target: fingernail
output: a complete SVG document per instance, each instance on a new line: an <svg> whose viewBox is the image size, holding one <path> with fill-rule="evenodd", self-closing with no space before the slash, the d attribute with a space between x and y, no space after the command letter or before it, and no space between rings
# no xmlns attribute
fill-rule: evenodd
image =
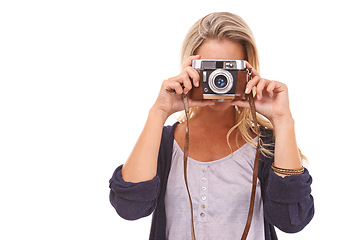
<svg viewBox="0 0 360 240"><path fill-rule="evenodd" d="M250 93L250 89L248 88L246 88L245 91L246 94L249 94Z"/></svg>
<svg viewBox="0 0 360 240"><path fill-rule="evenodd" d="M257 95L257 99L260 100L261 98L261 96L259 95Z"/></svg>
<svg viewBox="0 0 360 240"><path fill-rule="evenodd" d="M194 83L195 87L199 87L199 82L196 82Z"/></svg>

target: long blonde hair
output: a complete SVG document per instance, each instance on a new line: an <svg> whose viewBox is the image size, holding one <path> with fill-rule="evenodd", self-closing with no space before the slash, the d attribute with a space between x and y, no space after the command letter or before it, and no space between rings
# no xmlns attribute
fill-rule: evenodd
<svg viewBox="0 0 360 240"><path fill-rule="evenodd" d="M237 15L226 12L216 12L207 15L196 22L189 30L183 42L181 53L181 64L183 64L190 56L195 55L198 48L206 39L214 39L218 40L227 39L237 42L242 45L245 51L245 60L247 61L259 72L260 69L259 58L254 37L249 27L243 19ZM227 136L228 145L231 148L229 141L230 134L236 129L236 140L237 142L239 133L243 139L248 143L255 146L256 142L252 138L250 133L255 131L251 114L249 109L245 108L239 108L239 111L235 111L235 125L228 131ZM257 113L257 120L260 126L262 126L270 130L274 130L270 121L260 114ZM265 154L269 156L273 156L273 152L269 150L266 146L263 146L261 150ZM198 108L190 108L190 118L194 117L198 112ZM180 114L179 121L184 123L185 119L184 114Z"/></svg>

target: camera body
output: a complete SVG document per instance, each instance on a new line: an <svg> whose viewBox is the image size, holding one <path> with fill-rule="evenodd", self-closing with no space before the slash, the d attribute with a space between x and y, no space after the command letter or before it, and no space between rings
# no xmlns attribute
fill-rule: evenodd
<svg viewBox="0 0 360 240"><path fill-rule="evenodd" d="M228 60L208 59L192 60L192 67L200 72L200 82L199 87L193 87L189 93L189 97L195 100L210 99L223 100L227 99L234 100L246 100L249 98L245 93L245 88L251 72L246 67L246 62L243 60Z"/></svg>

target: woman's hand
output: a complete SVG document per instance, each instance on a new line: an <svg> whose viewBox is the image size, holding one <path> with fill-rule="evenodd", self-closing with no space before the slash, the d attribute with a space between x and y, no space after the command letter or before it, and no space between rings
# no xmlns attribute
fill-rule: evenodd
<svg viewBox="0 0 360 240"><path fill-rule="evenodd" d="M184 105L183 100L181 94L187 94L192 88L194 84L195 87L199 87L200 77L199 73L192 67L192 60L196 59L200 59L199 55L194 56L190 56L182 66L182 71L179 75L175 76L163 81L160 92L156 101L153 107L153 109L159 110L163 114L164 118L168 118L172 114L176 112L184 109ZM202 106L213 105L215 101L209 100L205 100L197 101L189 99L189 107Z"/></svg>
<svg viewBox="0 0 360 240"><path fill-rule="evenodd" d="M289 104L288 90L287 86L283 83L266 79L260 77L259 73L248 63L246 63L248 69L252 69L252 78L247 84L245 92L248 95L255 86L256 92L255 105L257 112L268 118L272 123L274 125L283 121L292 119ZM236 105L240 107L244 107L249 108L249 103L245 101L233 101L231 105Z"/></svg>

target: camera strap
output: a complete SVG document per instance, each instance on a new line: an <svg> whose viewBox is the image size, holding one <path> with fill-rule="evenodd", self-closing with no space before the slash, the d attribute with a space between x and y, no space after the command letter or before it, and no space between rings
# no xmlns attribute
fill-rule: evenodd
<svg viewBox="0 0 360 240"><path fill-rule="evenodd" d="M257 139L256 152L253 170L252 188L251 193L250 203L248 213L247 221L242 235L241 240L245 240L247 237L251 225L254 207L256 189L257 183L259 160L260 149L262 145L262 141L260 137L260 131L257 120L256 115L256 110L254 102L253 94L249 94L249 101L252 117L255 130L257 135Z"/></svg>
<svg viewBox="0 0 360 240"><path fill-rule="evenodd" d="M259 161L259 155L262 142L260 138L260 132L256 116L256 110L254 102L253 94L249 94L249 103L253 122L254 126L257 136L257 141L256 152L253 171L252 187L249 207L247 221L242 235L241 240L246 240L249 230L251 225L254 207L256 189L258 173ZM189 189L188 185L187 174L187 168L189 145L189 105L188 100L186 94L182 94L184 105L186 120L186 129L184 145L184 176L185 184L190 204L191 216L191 240L196 240L194 225L193 206ZM247 78L248 82L251 78L251 70L246 70L248 71Z"/></svg>
<svg viewBox="0 0 360 240"><path fill-rule="evenodd" d="M189 200L190 204L191 216L191 234L192 240L196 240L195 236L193 210L193 206L190 193L189 190L187 178L187 165L189 146L189 105L188 101L187 96L186 94L182 94L184 105L186 120L186 129L184 147L184 176L185 184Z"/></svg>

